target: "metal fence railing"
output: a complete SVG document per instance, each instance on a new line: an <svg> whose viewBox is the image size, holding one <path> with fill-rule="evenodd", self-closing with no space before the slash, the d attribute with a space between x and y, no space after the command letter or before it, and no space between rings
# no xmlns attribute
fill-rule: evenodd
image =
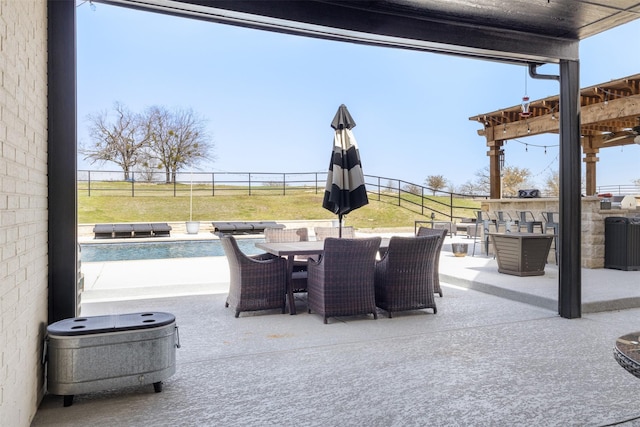
<svg viewBox="0 0 640 427"><path fill-rule="evenodd" d="M640 194L640 185L608 185L606 186L597 186L597 194L609 194L622 196L629 195L636 195Z"/></svg>
<svg viewBox="0 0 640 427"><path fill-rule="evenodd" d="M328 172L282 173L238 172L179 172L168 177L164 172L130 172L127 180L122 171L101 171L79 170L77 186L79 195L90 197L111 195L112 196L147 197L159 196L168 197L190 196L195 197L233 195L290 195L302 192L308 193L323 194ZM385 177L365 175L365 183L370 199L385 203L390 203L428 217L432 214L451 219L475 216L474 212L479 209L478 199L488 199L487 195L460 194L434 189L406 181Z"/></svg>

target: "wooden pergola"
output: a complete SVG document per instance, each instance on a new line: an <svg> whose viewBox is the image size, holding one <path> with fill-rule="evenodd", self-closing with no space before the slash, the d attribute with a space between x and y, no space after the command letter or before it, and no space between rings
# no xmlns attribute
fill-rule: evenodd
<svg viewBox="0 0 640 427"><path fill-rule="evenodd" d="M599 149L632 144L640 140L632 129L640 125L640 73L630 76L580 89L580 129L583 160L586 164L586 195L596 195L596 163L600 160L597 156ZM559 95L529 102L529 116L522 114L522 104L468 118L482 123L483 127L477 134L485 137L488 149L490 178L490 198L501 199L500 157L504 155L503 142L513 139L542 134L559 132Z"/></svg>

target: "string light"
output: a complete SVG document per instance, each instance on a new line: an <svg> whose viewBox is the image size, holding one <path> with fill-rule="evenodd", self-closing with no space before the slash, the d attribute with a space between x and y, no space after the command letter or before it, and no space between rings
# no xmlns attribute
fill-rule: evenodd
<svg viewBox="0 0 640 427"><path fill-rule="evenodd" d="M600 91L605 94L603 104L608 106L608 102L610 98L616 97L623 98L627 96L628 95L623 95L600 88L596 89Z"/></svg>
<svg viewBox="0 0 640 427"><path fill-rule="evenodd" d="M524 145L528 152L528 148L529 146L539 148L543 148L545 151L545 155L546 153L547 148L555 147L559 147L559 144L551 145L543 145L533 144L521 141L517 139L513 139L510 141L514 141Z"/></svg>

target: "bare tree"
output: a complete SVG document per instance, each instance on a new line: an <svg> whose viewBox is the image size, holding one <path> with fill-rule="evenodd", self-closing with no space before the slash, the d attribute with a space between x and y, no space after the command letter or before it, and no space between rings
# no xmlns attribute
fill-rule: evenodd
<svg viewBox="0 0 640 427"><path fill-rule="evenodd" d="M531 172L526 168L520 168L513 166L507 166L502 171L502 196L513 197L517 195L519 189L529 184ZM470 183L463 185L464 190L469 190L472 186L478 193L489 194L490 192L490 180L489 169L488 166L478 171L475 174L477 178L475 183ZM468 193L464 191L466 195Z"/></svg>
<svg viewBox="0 0 640 427"><path fill-rule="evenodd" d="M422 192L421 187L415 184L412 184L408 183L403 186L404 191L405 191L414 195L420 196Z"/></svg>
<svg viewBox="0 0 640 427"><path fill-rule="evenodd" d="M487 166L482 169L475 172L476 180L472 185L475 191L485 194L490 194L490 180L489 167Z"/></svg>
<svg viewBox="0 0 640 427"><path fill-rule="evenodd" d="M432 190L434 197L436 192L443 189L447 185L447 181L444 176L440 175L431 175L424 181L424 185L428 187Z"/></svg>
<svg viewBox="0 0 640 427"><path fill-rule="evenodd" d="M469 180L467 181L459 187L458 191L460 194L469 195L488 194L488 191L483 187Z"/></svg>
<svg viewBox="0 0 640 427"><path fill-rule="evenodd" d="M521 168L514 166L508 166L503 169L502 186L502 196L515 197L520 189L524 186L527 186L531 173L528 168Z"/></svg>
<svg viewBox="0 0 640 427"><path fill-rule="evenodd" d="M545 178L545 195L548 196L555 196L555 197L559 196L559 175L558 171L553 171Z"/></svg>
<svg viewBox="0 0 640 427"><path fill-rule="evenodd" d="M177 171L187 166L192 166L205 159L213 159L211 152L214 146L205 128L206 120L190 109L176 109L171 111L161 106L154 106L147 109L144 117L147 134L150 142L147 163L159 169L164 169L167 184L175 180Z"/></svg>
<svg viewBox="0 0 640 427"><path fill-rule="evenodd" d="M125 106L116 102L113 107L112 116L107 111L87 116L89 123L89 133L91 140L91 145L82 144L79 149L85 160L90 159L91 163L111 161L123 169L125 181L130 178L130 173L136 165L141 162L144 149L149 145L145 130L140 121L139 115L133 113Z"/></svg>

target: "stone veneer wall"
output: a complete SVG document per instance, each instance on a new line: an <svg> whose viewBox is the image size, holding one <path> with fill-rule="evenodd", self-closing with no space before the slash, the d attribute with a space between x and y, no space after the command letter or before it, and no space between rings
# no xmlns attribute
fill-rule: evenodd
<svg viewBox="0 0 640 427"><path fill-rule="evenodd" d="M45 0L0 0L0 426L28 426L33 418L44 391L43 385L42 350L48 315L47 251L47 5Z"/></svg>
<svg viewBox="0 0 640 427"><path fill-rule="evenodd" d="M600 199L596 197L583 197L582 202L582 233L581 238L582 268L604 268L604 221L606 217L622 217L633 216L640 213L639 209L633 210L616 209L606 210L600 209ZM541 212L559 212L559 199L551 198L537 198L535 199L495 199L483 201L481 207L482 211L489 211L493 218L493 213L500 210L509 212L514 219L516 217L515 211L531 211L537 219L543 220Z"/></svg>

